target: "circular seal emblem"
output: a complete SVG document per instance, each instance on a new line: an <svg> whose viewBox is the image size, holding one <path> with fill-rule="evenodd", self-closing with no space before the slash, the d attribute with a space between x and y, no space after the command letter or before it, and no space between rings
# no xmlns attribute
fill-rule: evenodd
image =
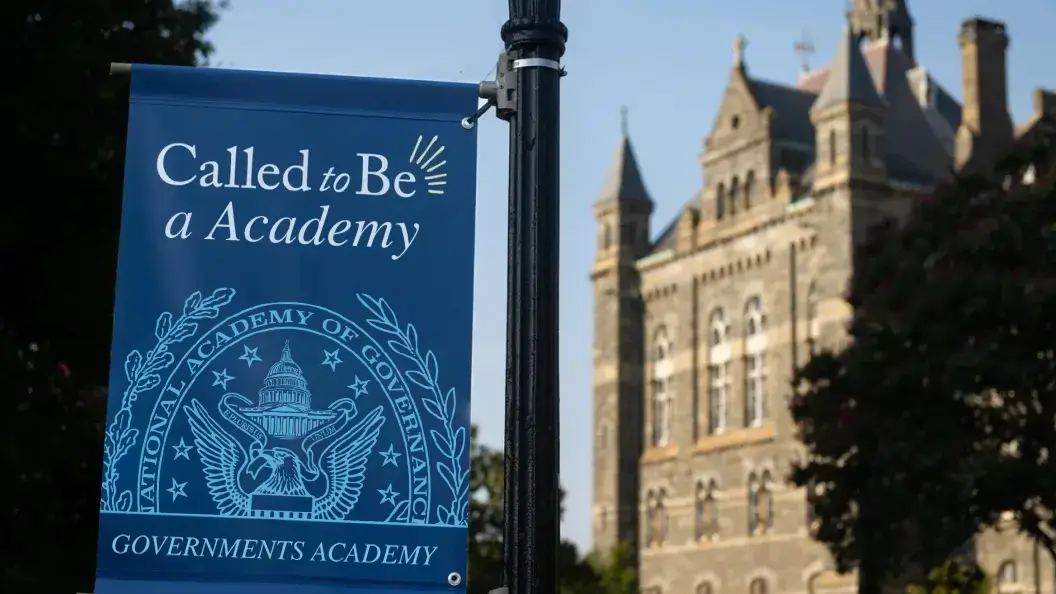
<svg viewBox="0 0 1056 594"><path fill-rule="evenodd" d="M463 461L468 445L467 427L457 413L456 391L441 389L437 358L421 346L414 325L402 325L384 300L358 295L365 314L358 322L327 308L304 303L283 302L259 304L220 319L218 308L197 317L193 306L177 319L166 313L158 321L159 346L165 333L183 333L184 347L151 350L127 371L134 387L146 372L159 378L149 392L157 397L129 422L134 426L136 485L129 511L148 514L254 518L302 521L466 526L468 503L468 472ZM149 364L152 354L164 364ZM104 475L104 512L108 486Z"/></svg>

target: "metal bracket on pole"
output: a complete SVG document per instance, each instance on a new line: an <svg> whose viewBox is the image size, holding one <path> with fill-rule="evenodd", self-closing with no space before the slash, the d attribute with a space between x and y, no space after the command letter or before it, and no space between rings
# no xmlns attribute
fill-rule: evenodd
<svg viewBox="0 0 1056 594"><path fill-rule="evenodd" d="M486 101L476 113L463 120L463 126L468 129L472 128L476 121L493 106L496 108L496 117L508 122L512 116L516 114L517 80L514 71L518 69L538 67L558 70L563 78L568 73L558 61L539 58L512 59L508 53L500 52L496 66L496 75L494 81L484 81L479 84L478 96Z"/></svg>
<svg viewBox="0 0 1056 594"><path fill-rule="evenodd" d="M471 124L485 113L492 106L496 107L496 116L503 120L509 121L510 117L516 113L516 77L512 76L514 68L513 61L506 52L501 52L497 58L495 81L484 81L479 84L478 96L486 102L474 115L467 119ZM463 122L464 127L467 122Z"/></svg>

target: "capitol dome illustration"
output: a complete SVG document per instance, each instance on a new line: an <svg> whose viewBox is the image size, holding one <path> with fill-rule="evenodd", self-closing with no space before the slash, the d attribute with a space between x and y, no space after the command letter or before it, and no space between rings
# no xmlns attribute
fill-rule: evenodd
<svg viewBox="0 0 1056 594"><path fill-rule="evenodd" d="M301 368L293 359L289 342L286 342L280 359L272 365L258 393L258 406L245 408L240 411L252 420L271 437L286 439L299 438L334 418L333 410L311 410L311 394Z"/></svg>

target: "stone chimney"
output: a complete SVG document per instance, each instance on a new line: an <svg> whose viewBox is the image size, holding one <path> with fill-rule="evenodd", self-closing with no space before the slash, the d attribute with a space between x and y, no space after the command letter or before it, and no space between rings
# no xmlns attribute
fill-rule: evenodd
<svg viewBox="0 0 1056 594"><path fill-rule="evenodd" d="M957 132L956 149L956 164L959 169L967 168L985 173L1009 150L1013 137L1013 125L1008 110L1006 57L1009 40L1004 23L976 17L962 22L959 39L962 57L963 87L964 91L962 121Z"/></svg>

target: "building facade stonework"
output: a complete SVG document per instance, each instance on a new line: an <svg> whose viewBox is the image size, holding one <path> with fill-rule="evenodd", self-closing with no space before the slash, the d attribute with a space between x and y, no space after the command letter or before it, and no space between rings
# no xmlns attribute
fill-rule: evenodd
<svg viewBox="0 0 1056 594"><path fill-rule="evenodd" d="M1008 116L1005 65L1008 36L1002 23L974 17L962 22L963 105L932 78L913 53L913 23L906 1L856 0L832 64L803 74L794 85L753 78L745 62L745 41L738 38L724 96L700 158L705 183L668 226L653 234L652 203L625 129L594 211L598 229L596 262L591 275L594 288L594 456L593 543L605 551L623 541L634 546L641 590L650 594L759 594L856 591L856 576L836 576L826 550L811 539L810 494L785 483L791 464L802 455L787 408L790 377L815 349L840 345L850 310L843 297L852 269L852 250L873 223L900 217L959 168L986 168L1055 105L1051 91L1035 91L1035 116L1017 128ZM983 567L997 578L1000 591L1053 591L1054 572L1047 560L1035 565L1034 547L1011 534L986 533L973 546Z"/></svg>

